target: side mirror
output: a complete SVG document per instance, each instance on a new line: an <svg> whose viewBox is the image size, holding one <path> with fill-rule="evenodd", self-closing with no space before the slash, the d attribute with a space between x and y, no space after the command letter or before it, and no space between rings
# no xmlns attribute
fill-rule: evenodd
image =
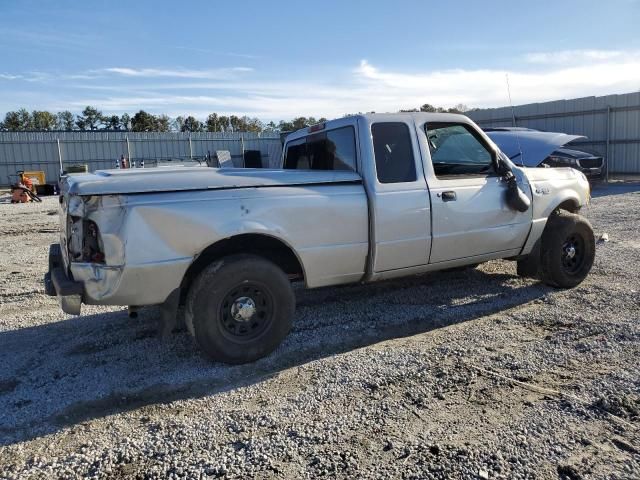
<svg viewBox="0 0 640 480"><path fill-rule="evenodd" d="M511 167L508 162L501 158L501 151L495 151L494 154L493 159L495 167L495 171L502 177L506 180L508 175L511 174Z"/></svg>
<svg viewBox="0 0 640 480"><path fill-rule="evenodd" d="M498 173L499 174L501 174L501 164L498 151L493 151L491 156L494 169L494 171Z"/></svg>
<svg viewBox="0 0 640 480"><path fill-rule="evenodd" d="M507 206L512 209L524 213L529 209L531 204L530 200L524 192L520 188L517 183L517 180L514 174L509 169L504 176L504 178L507 183L507 189L505 193Z"/></svg>

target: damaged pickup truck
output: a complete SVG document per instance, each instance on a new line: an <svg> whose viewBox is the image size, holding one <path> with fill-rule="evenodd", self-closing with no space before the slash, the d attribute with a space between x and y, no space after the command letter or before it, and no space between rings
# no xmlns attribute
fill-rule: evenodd
<svg viewBox="0 0 640 480"><path fill-rule="evenodd" d="M273 351L291 329L295 306L292 283L298 281L311 288L358 282L370 282L501 259L518 261L518 275L536 277L555 287L566 288L580 284L592 267L595 251L594 235L589 222L577 213L590 199L589 183L583 174L571 168L545 169L516 167L470 119L462 115L423 113L357 115L320 124L289 134L283 148L282 169L163 168L104 171L62 178L60 199L61 243L52 245L45 285L48 293L58 297L64 312L79 315L82 304L125 305L133 309L158 304L166 330L173 328L179 307L184 304L186 325L201 349L213 359L234 364L253 361Z"/></svg>

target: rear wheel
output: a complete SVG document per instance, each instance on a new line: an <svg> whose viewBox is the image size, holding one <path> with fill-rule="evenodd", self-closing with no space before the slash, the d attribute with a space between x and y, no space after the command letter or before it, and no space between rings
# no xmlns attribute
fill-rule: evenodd
<svg viewBox="0 0 640 480"><path fill-rule="evenodd" d="M194 281L187 295L185 317L187 325L200 347L210 358L227 363L238 364L254 361L270 353L277 347L290 331L295 307L295 298L287 275L276 265L262 257L251 255L236 255L227 257L210 264Z"/></svg>
<svg viewBox="0 0 640 480"><path fill-rule="evenodd" d="M541 268L542 280L550 285L562 288L570 288L576 286L585 279L592 267L595 256L595 239L591 225L584 217L566 212L561 212L550 217L543 233L541 241Z"/></svg>

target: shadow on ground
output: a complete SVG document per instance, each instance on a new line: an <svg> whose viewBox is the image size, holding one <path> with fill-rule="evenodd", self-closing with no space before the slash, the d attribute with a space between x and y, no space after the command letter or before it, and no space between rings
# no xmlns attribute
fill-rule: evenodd
<svg viewBox="0 0 640 480"><path fill-rule="evenodd" d="M228 366L208 361L198 351L189 335L181 331L163 342L156 337L157 309L146 309L137 320L129 319L125 311L91 315L0 333L0 364L4 366L0 374L0 446L38 437L95 418L178 399L202 397L260 382L287 368L386 340L425 332L506 310L544 296L550 292L549 288L533 281L521 279L504 271L512 269L507 262L492 262L493 268L498 265L500 273L488 273L481 269L445 272L368 285L359 285L297 292L298 307L293 331L273 354L252 364L240 366Z"/></svg>
<svg viewBox="0 0 640 480"><path fill-rule="evenodd" d="M591 195L595 198L607 196L617 195L621 195L625 194L630 193L640 192L640 182L627 183L625 182L618 182L620 183L601 184L597 184L593 185Z"/></svg>

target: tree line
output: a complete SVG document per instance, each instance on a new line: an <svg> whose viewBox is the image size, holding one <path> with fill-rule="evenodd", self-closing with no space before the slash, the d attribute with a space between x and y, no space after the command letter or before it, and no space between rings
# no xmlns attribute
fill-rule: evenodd
<svg viewBox="0 0 640 480"><path fill-rule="evenodd" d="M440 107L436 107L430 104L424 104L418 108L404 110L400 110L400 112L419 112L442 113L454 113L459 114L467 112L475 109L471 109L463 104L459 104L454 107L448 108Z"/></svg>
<svg viewBox="0 0 640 480"><path fill-rule="evenodd" d="M78 116L67 110L55 113L38 110L30 112L24 108L6 113L4 119L0 124L0 131L99 131L168 132L172 131L185 132L260 132L267 131L280 132L293 131L326 121L324 117L319 118L302 116L286 121L264 123L260 119L244 116L210 114L203 122L190 115L171 118L164 114L156 115L140 110L131 117L127 112L120 115L105 115L95 107L87 106ZM452 108L435 107L429 104L424 104L419 108L399 111L404 112L438 112L461 113L469 109L462 104Z"/></svg>

